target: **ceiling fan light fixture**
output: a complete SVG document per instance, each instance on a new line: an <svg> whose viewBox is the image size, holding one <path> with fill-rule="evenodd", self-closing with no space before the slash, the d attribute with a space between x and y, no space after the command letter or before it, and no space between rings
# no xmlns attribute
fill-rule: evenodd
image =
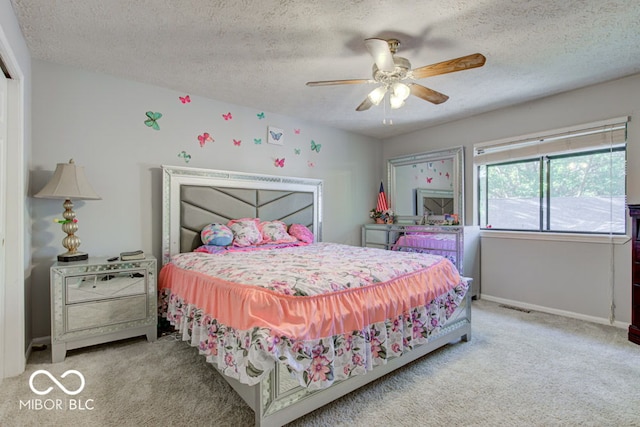
<svg viewBox="0 0 640 427"><path fill-rule="evenodd" d="M398 82L397 82L392 86L393 92L393 96L399 98L403 101L404 101L409 97L410 93L410 89L406 84Z"/></svg>
<svg viewBox="0 0 640 427"><path fill-rule="evenodd" d="M400 82L396 82L391 87L392 91L389 102L392 109L397 109L401 107L405 104L405 101L409 96L411 92L409 87L405 84Z"/></svg>
<svg viewBox="0 0 640 427"><path fill-rule="evenodd" d="M370 92L367 96L357 107L355 111L365 111L384 102L385 114L388 106L385 97L389 92L389 109L397 109L402 107L408 97L412 95L423 100L437 105L449 100L448 96L434 90L411 81L414 80L481 67L485 64L486 58L480 53L473 54L412 69L411 63L405 58L396 55L400 42L396 39L385 40L378 38L367 38L364 44L374 60L372 68L372 79L327 80L307 82L307 86L343 85L349 84L378 83L378 87Z"/></svg>
<svg viewBox="0 0 640 427"><path fill-rule="evenodd" d="M384 86L379 86L379 87L370 92L368 95L369 100L375 105L378 106L383 99L388 89Z"/></svg>
<svg viewBox="0 0 640 427"><path fill-rule="evenodd" d="M401 107L405 104L404 99L394 94L393 93L390 97L390 103L391 109L397 109Z"/></svg>

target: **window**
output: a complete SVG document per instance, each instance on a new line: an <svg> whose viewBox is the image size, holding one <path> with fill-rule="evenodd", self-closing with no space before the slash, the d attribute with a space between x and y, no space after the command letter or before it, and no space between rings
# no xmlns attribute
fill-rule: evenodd
<svg viewBox="0 0 640 427"><path fill-rule="evenodd" d="M626 118L621 122L617 121L538 137L474 145L474 163L477 170L478 218L481 228L524 231L613 234L624 234L626 230L626 184L625 180L626 150Z"/></svg>

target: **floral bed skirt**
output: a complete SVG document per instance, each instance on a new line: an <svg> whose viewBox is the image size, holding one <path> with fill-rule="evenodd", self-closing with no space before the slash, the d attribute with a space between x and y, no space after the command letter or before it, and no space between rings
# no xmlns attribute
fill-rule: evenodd
<svg viewBox="0 0 640 427"><path fill-rule="evenodd" d="M166 288L159 291L159 314L178 330L182 339L197 347L206 360L226 375L249 385L256 385L275 367L277 361L282 362L302 386L311 389L320 389L328 387L336 381L343 380L356 375L362 375L428 341L431 336L437 333L461 303L468 289L466 282L460 283L423 306L415 307L396 317L368 325L362 329L318 339L296 339L274 333L271 329L256 327L246 330L240 330L221 323L213 316L194 304L189 304L179 295Z"/></svg>

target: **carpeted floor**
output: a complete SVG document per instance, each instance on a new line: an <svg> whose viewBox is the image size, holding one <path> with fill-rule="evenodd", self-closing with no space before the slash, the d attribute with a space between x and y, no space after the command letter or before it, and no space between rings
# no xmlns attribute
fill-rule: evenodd
<svg viewBox="0 0 640 427"><path fill-rule="evenodd" d="M640 426L640 347L627 341L625 330L536 312L524 313L481 300L473 303L473 336L470 342L449 345L290 424L295 426ZM141 338L71 351L64 362L52 366L49 351L34 352L23 375L3 380L0 390L0 426L186 426L253 426L253 413L226 383L193 348L168 336L152 344ZM56 387L47 396L36 396L29 387L29 377L38 369L49 370L56 378L69 369L79 370L86 379L85 388L76 396L68 396ZM33 381L40 390L54 385L50 379L40 375ZM48 408L37 409L29 404L34 398L49 399ZM77 377L70 376L62 382L71 390L80 385ZM57 398L64 407L55 408Z"/></svg>

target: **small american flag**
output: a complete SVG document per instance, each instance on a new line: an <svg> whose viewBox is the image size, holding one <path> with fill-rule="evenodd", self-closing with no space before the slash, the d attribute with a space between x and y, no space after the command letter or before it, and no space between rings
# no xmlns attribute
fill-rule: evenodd
<svg viewBox="0 0 640 427"><path fill-rule="evenodd" d="M377 200L377 205L376 210L381 212L389 209L385 193L384 192L383 183L381 182L380 188Z"/></svg>

